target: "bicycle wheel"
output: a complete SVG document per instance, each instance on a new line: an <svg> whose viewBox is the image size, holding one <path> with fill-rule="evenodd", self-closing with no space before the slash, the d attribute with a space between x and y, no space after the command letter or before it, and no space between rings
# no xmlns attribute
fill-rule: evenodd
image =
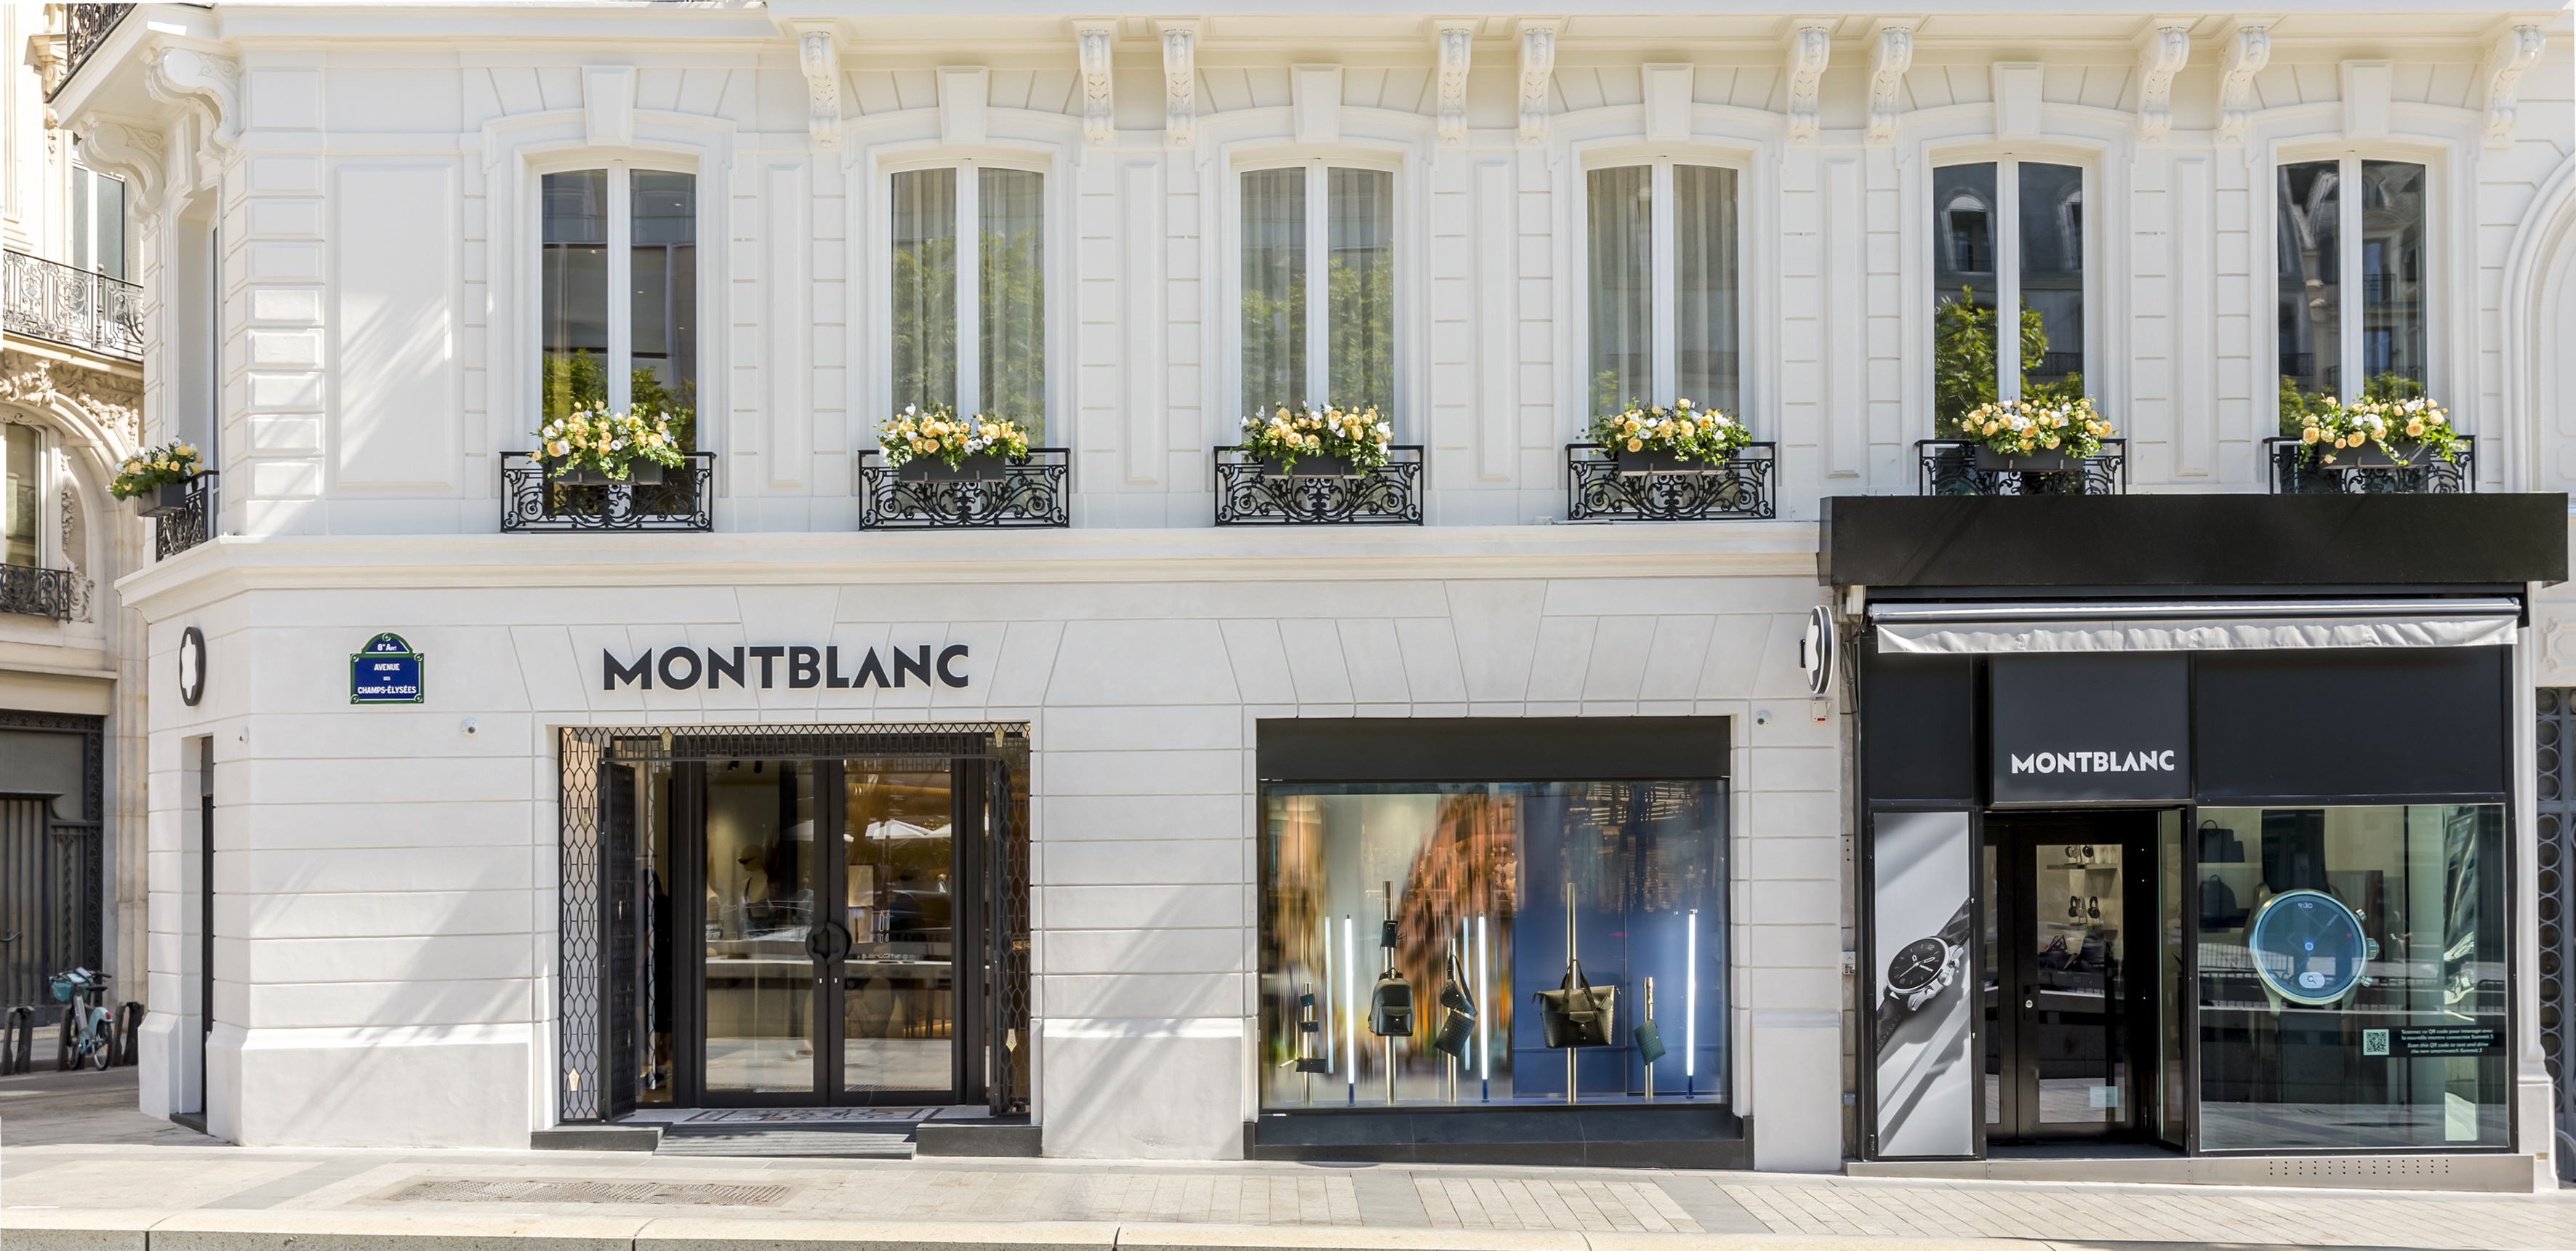
<svg viewBox="0 0 2576 1251"><path fill-rule="evenodd" d="M110 1068L114 1061L114 1035L104 1012L100 1011L92 1021L89 1036L88 1060L93 1068L103 1072Z"/></svg>
<svg viewBox="0 0 2576 1251"><path fill-rule="evenodd" d="M75 1017L77 1006L66 1006L61 1022L58 1056L58 1070L69 1071L77 1069L81 1058L77 1049L78 1033Z"/></svg>

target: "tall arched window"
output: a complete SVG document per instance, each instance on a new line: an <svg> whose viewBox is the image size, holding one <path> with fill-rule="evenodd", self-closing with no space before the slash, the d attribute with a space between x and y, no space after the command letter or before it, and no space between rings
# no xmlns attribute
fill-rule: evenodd
<svg viewBox="0 0 2576 1251"><path fill-rule="evenodd" d="M960 414L979 413L1016 420L1042 443L1046 417L1046 334L1044 310L1044 176L1036 171L968 163L892 174L890 363L893 407L947 405ZM958 265L959 239L975 239L976 264Z"/></svg>
<svg viewBox="0 0 2576 1251"><path fill-rule="evenodd" d="M697 297L695 174L630 167L621 162L605 168L548 173L542 179L540 347L542 355L541 408L546 419L592 404L669 413L685 447L695 448Z"/></svg>
<svg viewBox="0 0 2576 1251"><path fill-rule="evenodd" d="M1241 400L1245 416L1312 404L1375 409L1391 418L1394 412L1394 174L1385 170L1331 167L1319 160L1305 165L1251 170L1241 174Z"/></svg>
<svg viewBox="0 0 2576 1251"><path fill-rule="evenodd" d="M1684 397L1703 407L1740 412L1740 237L1736 170L1661 160L1587 171L1586 291L1589 330L1588 415L1617 411L1631 401L1667 404Z"/></svg>
<svg viewBox="0 0 2576 1251"><path fill-rule="evenodd" d="M2087 287L2083 222L2084 172L2080 167L2007 159L1936 167L1933 172L1935 421L1944 427L1981 403L2022 398L2076 398L2085 394ZM1997 333L2008 325L2018 333Z"/></svg>

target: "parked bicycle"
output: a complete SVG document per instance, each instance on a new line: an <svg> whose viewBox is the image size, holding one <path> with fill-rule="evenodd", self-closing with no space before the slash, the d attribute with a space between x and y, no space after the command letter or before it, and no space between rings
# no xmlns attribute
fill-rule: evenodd
<svg viewBox="0 0 2576 1251"><path fill-rule="evenodd" d="M103 1002L110 976L84 967L51 976L50 988L55 1001L66 1005L62 1018L58 1066L64 1070L77 1070L84 1062L103 1072L114 1062L112 1019Z"/></svg>

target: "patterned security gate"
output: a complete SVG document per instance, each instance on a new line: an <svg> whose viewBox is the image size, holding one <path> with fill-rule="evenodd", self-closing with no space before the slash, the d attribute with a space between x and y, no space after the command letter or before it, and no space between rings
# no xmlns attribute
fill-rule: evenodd
<svg viewBox="0 0 2576 1251"><path fill-rule="evenodd" d="M59 1012L46 993L47 975L76 966L102 967L102 844L103 740L101 718L0 710L0 787L0 1008L34 1005L40 1023L50 1024Z"/></svg>
<svg viewBox="0 0 2576 1251"><path fill-rule="evenodd" d="M824 727L565 728L561 733L560 1114L564 1122L616 1120L641 1103L792 1105L887 1101L896 1096L832 1078L853 1049L841 1030L839 962L867 946L871 920L882 940L931 937L903 932L933 925L956 988L939 996L954 1066L948 1098L987 1103L995 1116L1028 1110L1028 739L1023 725L945 724ZM836 788L863 763L944 778L946 825L857 815L865 785ZM952 850L956 881L941 876L935 891L898 889L860 865L885 840L935 840ZM790 1056L831 1057L815 1083L762 1090L718 1083L717 1070L765 1047L772 1077L797 1064ZM762 807L776 815L764 838L774 850L802 843L794 867L749 854L739 826ZM779 1002L797 972L765 965L802 965L810 955L816 988L811 1017ZM761 1001L764 986L777 1034L750 1038L736 1008ZM718 1006L710 983L689 981L723 967L742 992ZM898 1033L856 1040L859 1053L872 1046L923 1053ZM846 836L847 863L814 873L822 849ZM737 873L785 878L751 897L730 880ZM733 1054L719 1056L712 1030L725 1020ZM892 907L861 906L863 894Z"/></svg>
<svg viewBox="0 0 2576 1251"><path fill-rule="evenodd" d="M2541 688L2536 693L2537 898L2535 904L2538 926L2539 1020L2548 1069L2555 1085L2562 1166L2566 1165L2567 1135L2576 1133L2576 1084L2569 1080L2576 1067L2576 1000L2570 1000L2571 973L2576 973L2576 919L2570 887L2576 880L2576 688Z"/></svg>

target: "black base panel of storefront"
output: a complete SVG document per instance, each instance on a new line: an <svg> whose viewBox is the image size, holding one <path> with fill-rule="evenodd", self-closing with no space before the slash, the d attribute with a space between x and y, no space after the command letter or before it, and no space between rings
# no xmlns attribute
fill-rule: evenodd
<svg viewBox="0 0 2576 1251"><path fill-rule="evenodd" d="M1694 1106L1667 1103L1461 1108L1323 1109L1264 1115L1245 1128L1245 1157L1252 1160L1743 1169L1752 1166L1750 1123L1717 1104Z"/></svg>

